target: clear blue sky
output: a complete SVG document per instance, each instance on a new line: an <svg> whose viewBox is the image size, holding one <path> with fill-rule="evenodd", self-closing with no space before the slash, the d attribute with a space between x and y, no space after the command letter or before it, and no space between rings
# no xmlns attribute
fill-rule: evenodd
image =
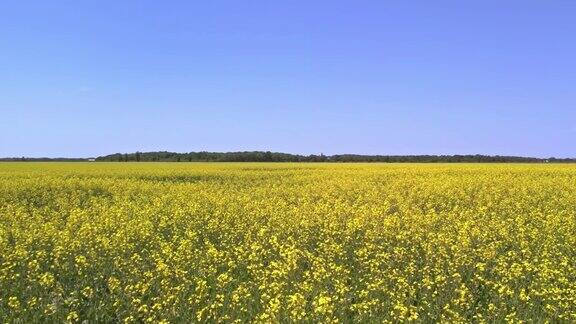
<svg viewBox="0 0 576 324"><path fill-rule="evenodd" d="M576 1L487 0L477 1L119 1L21 1L9 0L0 2L0 156L53 156L82 157L139 150L202 151L270 150L295 153L432 154L498 154L532 156L576 157Z"/></svg>

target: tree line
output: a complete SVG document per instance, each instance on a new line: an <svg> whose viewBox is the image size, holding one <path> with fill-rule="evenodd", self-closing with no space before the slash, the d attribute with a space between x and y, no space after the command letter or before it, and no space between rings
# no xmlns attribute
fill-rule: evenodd
<svg viewBox="0 0 576 324"><path fill-rule="evenodd" d="M159 152L149 152L117 153L95 158L36 158L20 157L0 158L0 161L15 162L46 162L51 161L74 162L92 161L109 162L372 162L395 163L576 163L576 158L543 158L508 156L470 155L365 155L351 154L329 155L304 155L265 151L223 152L198 152L180 153L161 151Z"/></svg>
<svg viewBox="0 0 576 324"><path fill-rule="evenodd" d="M370 162L403 163L415 162L420 163L509 163L513 162L520 163L544 163L548 162L555 163L575 163L576 159L564 159L550 158L546 159L529 157L474 155L363 155L351 154L329 155L302 155L265 151L225 152L200 152L180 153L161 151L163 152L149 152L119 153L98 157L95 161L134 162Z"/></svg>

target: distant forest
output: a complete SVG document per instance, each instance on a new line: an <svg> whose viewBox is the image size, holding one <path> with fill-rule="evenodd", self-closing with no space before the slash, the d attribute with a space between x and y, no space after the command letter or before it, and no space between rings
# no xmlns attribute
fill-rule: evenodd
<svg viewBox="0 0 576 324"><path fill-rule="evenodd" d="M119 153L99 157L94 160L99 161L146 162L260 162L385 162L389 163L412 162L432 163L447 162L451 163L466 162L491 162L495 163L510 162L538 163L549 162L555 163L562 162L567 163L576 162L576 159L560 159L552 158L546 159L527 157L503 156L469 155L357 155L353 154L331 155L301 155L273 152L252 151L248 152L195 152L185 153L163 152L139 152L123 154Z"/></svg>
<svg viewBox="0 0 576 324"><path fill-rule="evenodd" d="M402 163L416 162L421 163L511 163L576 163L576 159L571 158L567 159L522 157L510 156L466 155L359 155L353 154L331 155L301 155L284 153L256 151L240 152L201 152L179 153L161 151L163 152L149 152L119 153L93 158L0 158L0 161L52 161L77 162L88 161L111 162L369 162Z"/></svg>

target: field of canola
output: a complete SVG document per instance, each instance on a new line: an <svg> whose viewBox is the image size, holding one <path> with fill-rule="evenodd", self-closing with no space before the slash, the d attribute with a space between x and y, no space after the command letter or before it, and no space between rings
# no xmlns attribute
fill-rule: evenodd
<svg viewBox="0 0 576 324"><path fill-rule="evenodd" d="M57 322L248 322L443 321L447 322L576 321L576 165L401 164L107 163L0 163L0 323Z"/></svg>

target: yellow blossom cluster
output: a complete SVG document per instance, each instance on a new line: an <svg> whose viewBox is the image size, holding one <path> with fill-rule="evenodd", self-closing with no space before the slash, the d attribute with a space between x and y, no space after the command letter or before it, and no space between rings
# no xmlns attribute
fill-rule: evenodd
<svg viewBox="0 0 576 324"><path fill-rule="evenodd" d="M4 163L0 165L0 322L35 322L265 322L576 322L576 165L515 164L394 164L190 163Z"/></svg>

